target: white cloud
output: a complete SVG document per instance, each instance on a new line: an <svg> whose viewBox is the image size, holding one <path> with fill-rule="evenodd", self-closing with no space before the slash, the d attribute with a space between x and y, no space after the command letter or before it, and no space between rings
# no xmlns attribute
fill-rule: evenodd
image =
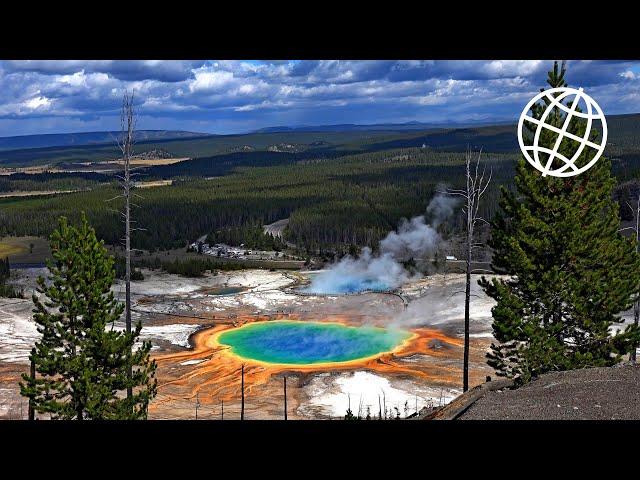
<svg viewBox="0 0 640 480"><path fill-rule="evenodd" d="M59 76L57 80L61 83L64 83L73 86L81 86L85 84L86 78L84 70L82 70L69 75L63 75Z"/></svg>
<svg viewBox="0 0 640 480"><path fill-rule="evenodd" d="M0 61L0 136L26 132L74 129L84 123L93 130L101 125L110 130L119 124L120 98L124 90L134 91L143 121L158 128L176 128L197 125L198 130L225 133L278 124L360 123L456 120L466 118L516 118L526 97L545 86L546 71L553 65L548 61L431 61L331 61L169 61L153 60L131 61L102 60L92 61ZM637 62L592 62L570 61L567 77L570 85L583 86L598 94L599 103L609 112L640 111L637 82L640 78ZM635 101L632 105L623 105L623 99Z"/></svg>
<svg viewBox="0 0 640 480"><path fill-rule="evenodd" d="M51 104L51 100L46 97L42 96L38 96L30 99L24 102L23 105L27 108L33 110L40 109L44 109L48 108Z"/></svg>
<svg viewBox="0 0 640 480"><path fill-rule="evenodd" d="M189 90L192 92L196 92L205 91L203 92L215 91L227 85L233 81L234 77L233 73L225 71L219 71L215 70L213 71L196 71L194 80L190 81L189 86Z"/></svg>
<svg viewBox="0 0 640 480"><path fill-rule="evenodd" d="M526 60L522 61L512 60L508 61L494 60L495 61L490 61L484 64L484 70L492 76L497 76L502 77L507 76L511 77L516 76L527 76L538 71L545 62L538 60Z"/></svg>
<svg viewBox="0 0 640 480"><path fill-rule="evenodd" d="M257 88L253 85L249 84L244 84L239 87L238 92L242 94L248 94L253 93L256 89Z"/></svg>
<svg viewBox="0 0 640 480"><path fill-rule="evenodd" d="M434 94L430 94L425 96L418 99L419 104L427 106L428 105L441 105L446 103L447 99L444 97Z"/></svg>

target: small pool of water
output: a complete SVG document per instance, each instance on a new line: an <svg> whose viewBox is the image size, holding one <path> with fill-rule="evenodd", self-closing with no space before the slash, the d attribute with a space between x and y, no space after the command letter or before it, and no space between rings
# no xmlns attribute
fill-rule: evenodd
<svg viewBox="0 0 640 480"><path fill-rule="evenodd" d="M291 321L282 321L258 322L222 332L217 339L219 344L229 346L233 353L243 358L278 364L291 364L296 365L345 362L369 357L393 350L410 337L411 333L403 330L368 327L355 327L334 323Z"/></svg>
<svg viewBox="0 0 640 480"><path fill-rule="evenodd" d="M223 286L221 287L215 287L203 289L202 293L213 296L230 295L239 293L243 292L248 289L244 287L234 286Z"/></svg>

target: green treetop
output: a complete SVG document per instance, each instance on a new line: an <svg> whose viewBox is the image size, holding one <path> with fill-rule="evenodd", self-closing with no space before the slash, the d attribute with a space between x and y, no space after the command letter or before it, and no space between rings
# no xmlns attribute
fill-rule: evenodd
<svg viewBox="0 0 640 480"><path fill-rule="evenodd" d="M488 295L498 302L492 310L494 337L499 341L491 346L487 362L496 369L498 375L518 378L524 381L547 371L613 365L632 349L640 335L637 327L630 326L616 334L612 334L612 326L621 322L619 313L631 307L640 289L640 257L634 252L634 241L619 234L619 206L611 197L615 181L611 174L611 161L603 157L587 171L576 176L563 178L544 176L521 158L517 168L515 193L502 188L501 209L492 223L492 237L489 243L494 250L493 263L495 270L508 275L508 279L481 279L480 284ZM559 70L557 62L546 80L552 88L566 86L564 63ZM538 145L553 150L558 134L543 127ZM567 131L581 137L585 134L585 120L574 117L569 123ZM558 152L571 159L579 144L565 138L559 146ZM560 129L567 115L556 107L545 120ZM594 150L585 147L576 163L579 167L585 164L594 156ZM532 108L532 117L539 119L551 101L547 99L545 104ZM524 122L532 133L537 127L533 123ZM593 142L598 136L595 127L589 136ZM563 163L552 165L552 171Z"/></svg>
<svg viewBox="0 0 640 480"><path fill-rule="evenodd" d="M119 320L124 306L116 301L110 289L114 280L113 260L83 215L79 228L69 225L66 218L61 218L58 227L51 236L52 260L48 261L49 278L38 277L38 295L33 295L35 321L41 337L32 350L30 358L35 364L36 376L23 375L24 382L20 384L22 395L27 397L36 412L47 414L56 419L135 419L146 418L149 401L156 394L155 361L149 360L150 342L139 343L133 348L140 334L141 324L130 334L114 329L115 322ZM134 396L128 400L123 394L130 384L134 389ZM126 374L130 365L134 375L129 381Z"/></svg>

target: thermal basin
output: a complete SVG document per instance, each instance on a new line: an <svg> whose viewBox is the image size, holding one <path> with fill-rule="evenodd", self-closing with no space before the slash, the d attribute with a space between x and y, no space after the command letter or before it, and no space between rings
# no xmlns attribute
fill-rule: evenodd
<svg viewBox="0 0 640 480"><path fill-rule="evenodd" d="M246 359L275 364L299 365L348 362L361 359L392 351L412 337L411 333L403 330L372 327L354 327L337 323L309 322L281 320L274 321L250 323L240 327L224 331L218 336L217 341L220 345L228 346L233 354Z"/></svg>

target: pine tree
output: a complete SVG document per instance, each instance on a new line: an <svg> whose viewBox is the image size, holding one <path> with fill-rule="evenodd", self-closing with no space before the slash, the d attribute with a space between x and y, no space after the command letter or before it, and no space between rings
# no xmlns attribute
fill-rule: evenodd
<svg viewBox="0 0 640 480"><path fill-rule="evenodd" d="M494 336L499 343L492 345L487 361L501 376L514 377L523 382L544 372L595 366L610 366L620 361L623 354L628 354L639 337L638 328L633 325L613 336L609 328L622 321L618 314L631 307L640 289L640 258L635 252L633 240L619 234L619 207L611 196L615 181L611 174L611 161L602 157L592 168L577 176L562 178L544 176L521 158L517 168L515 193L502 188L501 211L494 217L490 246L494 249L493 264L495 270L509 275L509 280L481 278L480 284L488 295L498 302L492 311ZM566 87L564 63L559 70L557 61L547 80L551 87ZM547 128L542 130L539 146L553 149L558 135ZM585 122L573 117L566 130L582 138L586 128ZM566 157L571 159L578 143L564 139L558 151ZM547 122L561 128L566 115L554 106ZM585 148L576 164L583 165L594 155L593 149ZM533 116L539 119L550 102L547 98L546 105L539 105L532 109ZM595 141L598 135L593 128L590 139ZM536 126L525 123L533 131Z"/></svg>
<svg viewBox="0 0 640 480"><path fill-rule="evenodd" d="M3 258L5 259L0 259L0 283L10 278L10 265L8 257Z"/></svg>
<svg viewBox="0 0 640 480"><path fill-rule="evenodd" d="M41 337L32 350L30 358L35 364L36 376L23 374L24 383L20 383L21 395L27 397L36 412L48 414L55 419L144 419L147 415L148 404L156 394L155 361L149 360L150 342L142 342L138 349L130 353L140 334L141 326L139 322L131 334L114 329L114 324L122 315L123 305L116 301L110 289L114 279L114 260L108 253L83 214L80 227L70 226L65 217L60 218L59 225L50 238L52 260L48 261L49 276L47 280L42 276L38 278L38 295L33 295L35 321ZM129 385L136 391L131 398L126 398L125 393ZM129 380L127 373L131 367L133 374Z"/></svg>

